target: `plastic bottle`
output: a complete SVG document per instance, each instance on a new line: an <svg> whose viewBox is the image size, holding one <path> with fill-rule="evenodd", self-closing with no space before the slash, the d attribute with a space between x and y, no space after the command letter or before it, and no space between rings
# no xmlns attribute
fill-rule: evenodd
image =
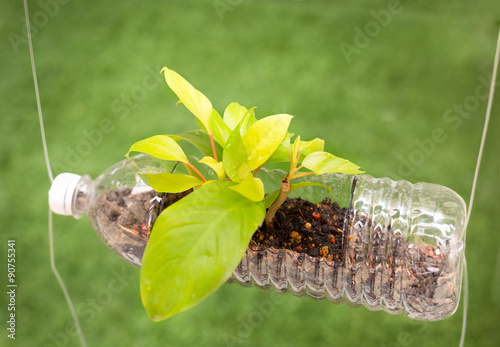
<svg viewBox="0 0 500 347"><path fill-rule="evenodd" d="M282 249L254 249L250 245L230 281L246 285L254 285L300 296L308 295L317 299L325 298L336 303L345 302L354 306L364 306L371 310L384 310L393 314L402 313L412 318L432 321L448 317L456 311L460 297L463 267L466 207L463 198L448 188L434 184L422 183L412 184L406 181L394 181L387 178L376 179L368 175L355 176L351 175L328 174L321 176L308 176L306 180L319 182L332 188L331 200L348 209L343 224L342 259L329 259ZM182 195L158 194L142 180L141 172L161 172L167 170L154 159L144 154L117 163L93 181L89 177L65 173L57 176L49 192L50 207L56 213L81 218L85 214L105 244L128 262L139 266L153 225L159 213ZM315 203L324 199L326 190L308 187L292 193ZM276 189L285 175L282 171L259 172L267 188Z"/></svg>

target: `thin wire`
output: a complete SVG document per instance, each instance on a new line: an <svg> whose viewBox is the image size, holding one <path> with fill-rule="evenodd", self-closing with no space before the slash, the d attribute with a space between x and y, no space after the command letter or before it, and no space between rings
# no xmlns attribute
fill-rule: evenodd
<svg viewBox="0 0 500 347"><path fill-rule="evenodd" d="M52 218L53 214L49 207L49 213L48 218L49 222L48 226L49 230L49 240L50 258L50 262L51 268L62 290L71 312L71 314L76 326L81 345L85 347L87 346L84 337L75 309L68 291L63 280L58 271L55 265L54 249L53 234L53 227Z"/></svg>
<svg viewBox="0 0 500 347"><path fill-rule="evenodd" d="M50 163L47 146L42 112L38 86L32 42L28 9L27 0L24 0L24 6L27 32L30 55L35 92L40 126L43 147L48 175L51 182L53 182L53 176ZM63 280L58 271L55 265L53 233L52 212L49 207L48 222L49 250L50 256L50 262L51 268L62 290L68 305L77 330L81 345L87 347L84 337L75 309L68 291Z"/></svg>
<svg viewBox="0 0 500 347"><path fill-rule="evenodd" d="M31 36L30 25L28 10L27 2L28 1L24 0L24 4L26 23L27 32L29 49L31 61L32 72L33 76L36 99L38 111L40 127L46 165L50 181L53 182L53 176L50 164L49 156L47 146L44 127L41 105L38 86L36 70L35 66L34 55Z"/></svg>
<svg viewBox="0 0 500 347"><path fill-rule="evenodd" d="M499 30L492 75L491 80L488 103L487 107L485 120L476 166L468 209L467 217L465 225L466 229L468 226L474 201L475 194L479 173L488 128L493 104L496 81L500 55L500 28ZM469 298L468 277L467 266L464 258L464 287L463 310L463 317L461 337L459 345L460 347L464 347L466 332L467 322L468 302Z"/></svg>
<svg viewBox="0 0 500 347"><path fill-rule="evenodd" d="M493 69L490 87L488 104L487 106L486 117L484 125L480 147L476 165L471 194L469 203L468 212L466 223L466 227L468 225L472 210L476 188L482 156L486 138L489 123L491 114L494 96L497 73L500 54L500 29L497 44Z"/></svg>
<svg viewBox="0 0 500 347"><path fill-rule="evenodd" d="M465 342L466 332L467 321L468 303L469 293L468 278L468 274L467 263L465 257L464 258L463 268L464 270L464 279L463 296L464 294L463 303L463 315L462 328L461 337L459 345L459 347L463 347Z"/></svg>

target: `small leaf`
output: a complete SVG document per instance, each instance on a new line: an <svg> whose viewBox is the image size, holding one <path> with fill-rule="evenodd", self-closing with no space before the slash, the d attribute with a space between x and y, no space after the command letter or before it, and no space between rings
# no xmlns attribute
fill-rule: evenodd
<svg viewBox="0 0 500 347"><path fill-rule="evenodd" d="M281 190L279 189L276 190L266 195L263 201L264 205L266 209L270 207L278 198L280 194Z"/></svg>
<svg viewBox="0 0 500 347"><path fill-rule="evenodd" d="M236 102L231 102L226 108L224 112L223 119L224 123L232 130L238 125L245 116L248 110L247 109Z"/></svg>
<svg viewBox="0 0 500 347"><path fill-rule="evenodd" d="M237 192L248 199L256 202L264 200L264 186L262 181L258 178L256 178L250 173L237 185L230 186L231 189Z"/></svg>
<svg viewBox="0 0 500 347"><path fill-rule="evenodd" d="M248 163L252 171L265 163L282 142L284 138L291 120L293 116L285 114L280 114L278 115L268 116L258 121L249 128L243 137L243 143L248 153Z"/></svg>
<svg viewBox="0 0 500 347"><path fill-rule="evenodd" d="M299 155L299 145L301 141L300 140L300 135L298 135L294 142L292 152L292 156L291 165L292 167L296 167L300 158L296 157Z"/></svg>
<svg viewBox="0 0 500 347"><path fill-rule="evenodd" d="M231 130L224 122L218 112L214 109L213 110L212 117L211 119L213 135L214 140L224 147L227 140L231 132Z"/></svg>
<svg viewBox="0 0 500 347"><path fill-rule="evenodd" d="M222 162L217 162L214 158L209 156L206 156L200 160L198 161L210 167L217 175L220 181L225 179L225 173L224 169L223 164Z"/></svg>
<svg viewBox="0 0 500 347"><path fill-rule="evenodd" d="M134 151L146 153L160 159L167 160L182 161L180 162L186 163L188 162L187 158L182 149L177 143L174 139L167 135L157 135L137 142L132 145L126 155L128 157L129 153Z"/></svg>
<svg viewBox="0 0 500 347"><path fill-rule="evenodd" d="M148 179L151 187L158 192L172 193L176 193L183 192L197 186L198 186L204 183L197 178L189 175L182 174L164 173L159 174L147 174Z"/></svg>
<svg viewBox="0 0 500 347"><path fill-rule="evenodd" d="M291 184L290 187L290 191L293 191L304 187L311 186L317 186L325 188L329 190L331 194L332 191L331 188L323 184L315 182L299 182L301 183Z"/></svg>
<svg viewBox="0 0 500 347"><path fill-rule="evenodd" d="M167 208L156 221L144 254L141 271L141 294L143 303L148 313L154 321L160 321L191 308L206 298L227 281L241 260L253 234L262 223L265 215L264 205L260 202L252 202L228 187L235 183L217 181L205 185Z"/></svg>
<svg viewBox="0 0 500 347"><path fill-rule="evenodd" d="M208 156L212 156L213 154L209 136L207 133L201 130L195 130L187 132L177 135L168 135L177 142L184 140L190 143L200 150L203 155ZM216 143L216 148L218 153L222 153L222 149L220 145Z"/></svg>
<svg viewBox="0 0 500 347"><path fill-rule="evenodd" d="M240 181L239 170L242 165L247 164L247 151L242 141L239 128L237 126L231 133L227 140L226 145L223 151L223 165L225 170L227 174L233 181L238 182Z"/></svg>
<svg viewBox="0 0 500 347"><path fill-rule="evenodd" d="M301 141L299 145L299 150L303 151L307 149L312 153L320 151L324 151L324 140L323 140L319 138L315 138L315 139L308 141Z"/></svg>
<svg viewBox="0 0 500 347"><path fill-rule="evenodd" d="M337 157L332 154L325 152L315 152L310 154L303 160L302 165L316 174L319 175L327 173L338 173L359 174L364 172L360 171L358 166L350 162L346 159L341 158Z"/></svg>
<svg viewBox="0 0 500 347"><path fill-rule="evenodd" d="M168 85L179 98L182 103L201 121L210 134L212 130L210 119L212 115L212 105L208 98L196 89L180 75L174 71L165 67L160 71L165 73L165 78Z"/></svg>

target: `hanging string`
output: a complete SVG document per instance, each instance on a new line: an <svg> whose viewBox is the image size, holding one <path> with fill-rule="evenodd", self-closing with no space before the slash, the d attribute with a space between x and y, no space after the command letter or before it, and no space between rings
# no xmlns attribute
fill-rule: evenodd
<svg viewBox="0 0 500 347"><path fill-rule="evenodd" d="M500 30L499 30L492 75L491 80L488 103L486 113L485 121L480 145L472 187L467 216L465 226L468 227L474 201L475 194L481 162L488 128L491 115L492 108L497 77L497 72L499 63L500 51ZM464 284L463 313L463 317L461 337L459 345L460 347L464 347L466 333L468 302L469 293L468 282L468 275L466 262L464 258Z"/></svg>
<svg viewBox="0 0 500 347"><path fill-rule="evenodd" d="M24 0L24 5L26 25L31 63L35 91L41 134L42 142L47 170L50 181L53 182L53 176L51 168L47 146L42 112L38 86L32 42L28 9L27 0ZM81 328L75 309L65 284L55 265L54 248L53 235L52 212L49 208L48 219L48 225L49 247L51 269L55 276L62 290L68 305L77 330L81 345L86 347L86 343Z"/></svg>
<svg viewBox="0 0 500 347"><path fill-rule="evenodd" d="M27 2L28 1L24 0L24 4L28 42L31 61L32 73L33 77L36 100L37 104L40 128L41 132L42 142L44 153L46 165L50 181L53 182L53 176L50 164L49 156L46 141L43 119L40 99L36 72L32 42L31 36L29 16L28 11Z"/></svg>

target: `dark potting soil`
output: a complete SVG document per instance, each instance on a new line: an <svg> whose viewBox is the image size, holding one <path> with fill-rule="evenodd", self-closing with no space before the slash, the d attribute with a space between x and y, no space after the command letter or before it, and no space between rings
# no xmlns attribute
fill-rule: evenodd
<svg viewBox="0 0 500 347"><path fill-rule="evenodd" d="M337 259L342 259L342 249L344 234L343 226L346 215L347 209L341 207L335 202L333 204L329 198L325 198L321 203L315 204L300 198L287 199L277 212L273 223L273 227L269 227L264 223L256 232L253 236L250 245L256 247L263 247L279 249L287 249L302 253L306 253L311 256L316 257L322 257L330 260Z"/></svg>

